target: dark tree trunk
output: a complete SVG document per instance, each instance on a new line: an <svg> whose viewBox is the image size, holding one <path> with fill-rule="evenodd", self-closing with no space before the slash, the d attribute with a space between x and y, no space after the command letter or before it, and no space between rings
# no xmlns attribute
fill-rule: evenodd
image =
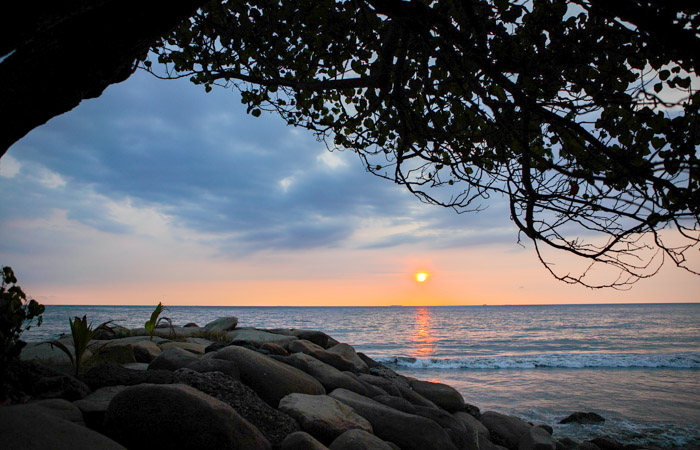
<svg viewBox="0 0 700 450"><path fill-rule="evenodd" d="M0 64L0 107L2 111L0 122L0 158L10 146L36 127L46 123L49 119L72 109L84 99L97 97L111 84L123 81L133 73L135 60L146 53L153 42L192 15L205 0L49 0L29 1L11 0L0 7L0 57L10 54Z"/></svg>

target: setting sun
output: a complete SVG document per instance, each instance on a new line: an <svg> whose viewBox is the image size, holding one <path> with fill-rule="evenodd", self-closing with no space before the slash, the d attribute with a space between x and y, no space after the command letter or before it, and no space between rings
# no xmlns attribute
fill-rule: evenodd
<svg viewBox="0 0 700 450"><path fill-rule="evenodd" d="M428 274L424 272L418 272L415 277L418 282L423 282L427 280L428 276Z"/></svg>

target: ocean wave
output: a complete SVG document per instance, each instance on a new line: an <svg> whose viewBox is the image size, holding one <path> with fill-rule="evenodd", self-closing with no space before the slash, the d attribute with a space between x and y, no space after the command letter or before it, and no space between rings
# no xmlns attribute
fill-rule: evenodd
<svg viewBox="0 0 700 450"><path fill-rule="evenodd" d="M401 357L377 358L377 361L390 365L413 369L523 369L546 368L661 368L684 369L700 369L700 353L646 354L602 353L558 353L556 354L543 354L485 357L480 356L456 358L423 358Z"/></svg>

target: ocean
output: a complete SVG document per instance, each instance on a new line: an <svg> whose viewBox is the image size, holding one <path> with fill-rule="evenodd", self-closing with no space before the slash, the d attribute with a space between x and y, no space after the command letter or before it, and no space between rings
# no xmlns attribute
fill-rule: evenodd
<svg viewBox="0 0 700 450"><path fill-rule="evenodd" d="M164 314L180 326L192 321L202 326L215 318L232 315L239 318L239 325L263 328L300 328L321 330L405 375L449 384L461 392L466 401L481 408L519 416L534 423L548 423L554 427L555 435L585 438L606 435L625 442L675 448L700 446L700 304L626 304L617 305L462 306L424 307L168 307ZM69 317L86 315L94 324L109 320L126 327L142 327L154 306L47 306L41 327L34 327L22 336L27 341L47 340L67 331ZM557 424L560 420L575 411L595 411L607 419L603 425Z"/></svg>

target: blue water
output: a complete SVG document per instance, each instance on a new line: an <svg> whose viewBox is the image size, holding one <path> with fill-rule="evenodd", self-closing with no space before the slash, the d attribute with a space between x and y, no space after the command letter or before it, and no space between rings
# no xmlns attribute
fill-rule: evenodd
<svg viewBox="0 0 700 450"><path fill-rule="evenodd" d="M177 324L193 322L203 325L217 317L232 315L239 317L239 326L319 329L409 376L448 383L460 391L467 401L481 408L514 414L535 422L549 423L555 427L555 435L580 437L607 435L629 442L675 448L700 445L700 304L653 304L649 305L577 305L458 307L170 307L165 314ZM43 325L26 333L25 340L45 340L68 330L68 317L86 314L94 323L110 320L127 327L142 327L154 307L126 306L47 306ZM558 420L578 410L595 411L607 418L604 426L557 425Z"/></svg>

